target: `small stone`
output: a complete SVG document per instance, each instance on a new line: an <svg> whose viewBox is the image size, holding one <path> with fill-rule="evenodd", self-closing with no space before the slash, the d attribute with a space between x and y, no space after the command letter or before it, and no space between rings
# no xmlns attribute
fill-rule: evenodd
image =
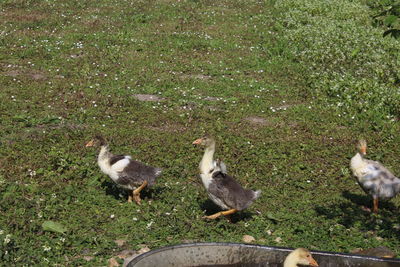
<svg viewBox="0 0 400 267"><path fill-rule="evenodd" d="M277 237L275 240L275 242L280 243L282 242L282 238L281 237Z"/></svg>
<svg viewBox="0 0 400 267"><path fill-rule="evenodd" d="M118 239L113 241L117 244L118 247L121 247L125 245L127 241L126 240Z"/></svg>
<svg viewBox="0 0 400 267"><path fill-rule="evenodd" d="M94 259L94 257L92 256L83 256L83 259L89 262L90 261Z"/></svg>
<svg viewBox="0 0 400 267"><path fill-rule="evenodd" d="M255 238L252 236L248 235L244 235L242 239L242 241L246 243L250 243L255 241Z"/></svg>
<svg viewBox="0 0 400 267"><path fill-rule="evenodd" d="M133 97L140 101L147 101L154 102L163 101L166 99L161 97L160 96L148 94L134 94Z"/></svg>
<svg viewBox="0 0 400 267"><path fill-rule="evenodd" d="M149 249L146 245L145 247L143 247L136 253L141 254L148 252L149 250L150 252L150 247Z"/></svg>
<svg viewBox="0 0 400 267"><path fill-rule="evenodd" d="M134 250L124 250L120 252L119 252L117 256L118 257L121 259L124 259L130 257L134 255L137 256L138 254L138 252Z"/></svg>
<svg viewBox="0 0 400 267"><path fill-rule="evenodd" d="M120 265L115 258L110 258L108 261L108 267L119 267Z"/></svg>

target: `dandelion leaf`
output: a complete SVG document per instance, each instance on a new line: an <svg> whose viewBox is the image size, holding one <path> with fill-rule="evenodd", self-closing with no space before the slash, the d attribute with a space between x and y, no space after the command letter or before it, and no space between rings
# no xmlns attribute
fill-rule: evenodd
<svg viewBox="0 0 400 267"><path fill-rule="evenodd" d="M67 228L65 227L61 224L57 222L51 221L45 221L44 223L43 221L42 227L44 231L48 231L60 233L63 233L67 231Z"/></svg>

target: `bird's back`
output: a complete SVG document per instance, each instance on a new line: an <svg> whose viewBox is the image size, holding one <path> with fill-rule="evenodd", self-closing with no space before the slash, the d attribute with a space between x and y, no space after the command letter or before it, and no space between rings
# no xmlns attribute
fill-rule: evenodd
<svg viewBox="0 0 400 267"><path fill-rule="evenodd" d="M244 189L234 178L220 171L218 171L213 173L212 177L213 177L212 181L209 187L209 193L224 203L227 207L232 208L239 210L242 210L246 208L257 198L259 193L248 189Z"/></svg>
<svg viewBox="0 0 400 267"><path fill-rule="evenodd" d="M156 179L160 174L161 176L162 170L159 168L157 168L150 166L138 161L130 159L130 161L128 165L120 172L121 182L120 180L121 183L123 179L126 183L133 184L139 184L145 182L143 181L147 181L149 185L153 185L155 183Z"/></svg>
<svg viewBox="0 0 400 267"><path fill-rule="evenodd" d="M364 160L366 165L363 171L362 175L359 179L359 182L362 188L366 191L377 197L384 198L391 198L395 196L400 190L400 179L396 177L385 167L380 163L376 161L370 160Z"/></svg>

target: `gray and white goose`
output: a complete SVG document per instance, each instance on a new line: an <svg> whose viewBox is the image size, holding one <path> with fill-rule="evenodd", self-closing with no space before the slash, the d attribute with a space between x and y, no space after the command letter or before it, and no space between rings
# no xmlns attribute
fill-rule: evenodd
<svg viewBox="0 0 400 267"><path fill-rule="evenodd" d="M386 168L380 163L376 161L365 159L366 152L367 148L367 144L365 140L360 140L358 144L359 152L352 158L350 163L350 167L359 184L366 193L372 195L373 199L373 212L376 213L378 212L378 199L386 199L395 197L400 191L400 179L396 177Z"/></svg>
<svg viewBox="0 0 400 267"><path fill-rule="evenodd" d="M129 195L128 202L132 202L132 198L139 206L141 201L140 194L141 190L147 186L155 185L156 178L162 173L162 169L153 167L132 159L130 155L115 155L111 153L105 139L101 136L98 135L86 144L86 147L100 146L100 152L98 156L98 164L103 173L107 174L116 184L127 190L132 191Z"/></svg>
<svg viewBox="0 0 400 267"><path fill-rule="evenodd" d="M212 159L215 152L215 141L212 137L207 137L200 138L194 141L193 144L205 146L205 152L199 166L200 174L203 184L206 189L210 199L224 211L219 212L209 216L204 217L208 219L215 219L223 215L229 215L247 208L255 200L259 197L261 192L260 190L256 191L245 189L232 177L228 175L225 164L221 161Z"/></svg>

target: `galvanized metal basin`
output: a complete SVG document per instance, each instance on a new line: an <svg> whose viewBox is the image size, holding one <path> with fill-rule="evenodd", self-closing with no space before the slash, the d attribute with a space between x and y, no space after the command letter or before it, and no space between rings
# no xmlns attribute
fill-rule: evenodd
<svg viewBox="0 0 400 267"><path fill-rule="evenodd" d="M203 266L234 267L281 267L285 258L292 250L287 248L273 247L254 245L231 243L194 243L192 244L184 244L157 249L143 254L133 259L127 266L132 267L195 267ZM391 259L363 256L349 254L312 251L313 256L317 261L321 267L351 267L355 266L364 267L400 267L400 259Z"/></svg>

